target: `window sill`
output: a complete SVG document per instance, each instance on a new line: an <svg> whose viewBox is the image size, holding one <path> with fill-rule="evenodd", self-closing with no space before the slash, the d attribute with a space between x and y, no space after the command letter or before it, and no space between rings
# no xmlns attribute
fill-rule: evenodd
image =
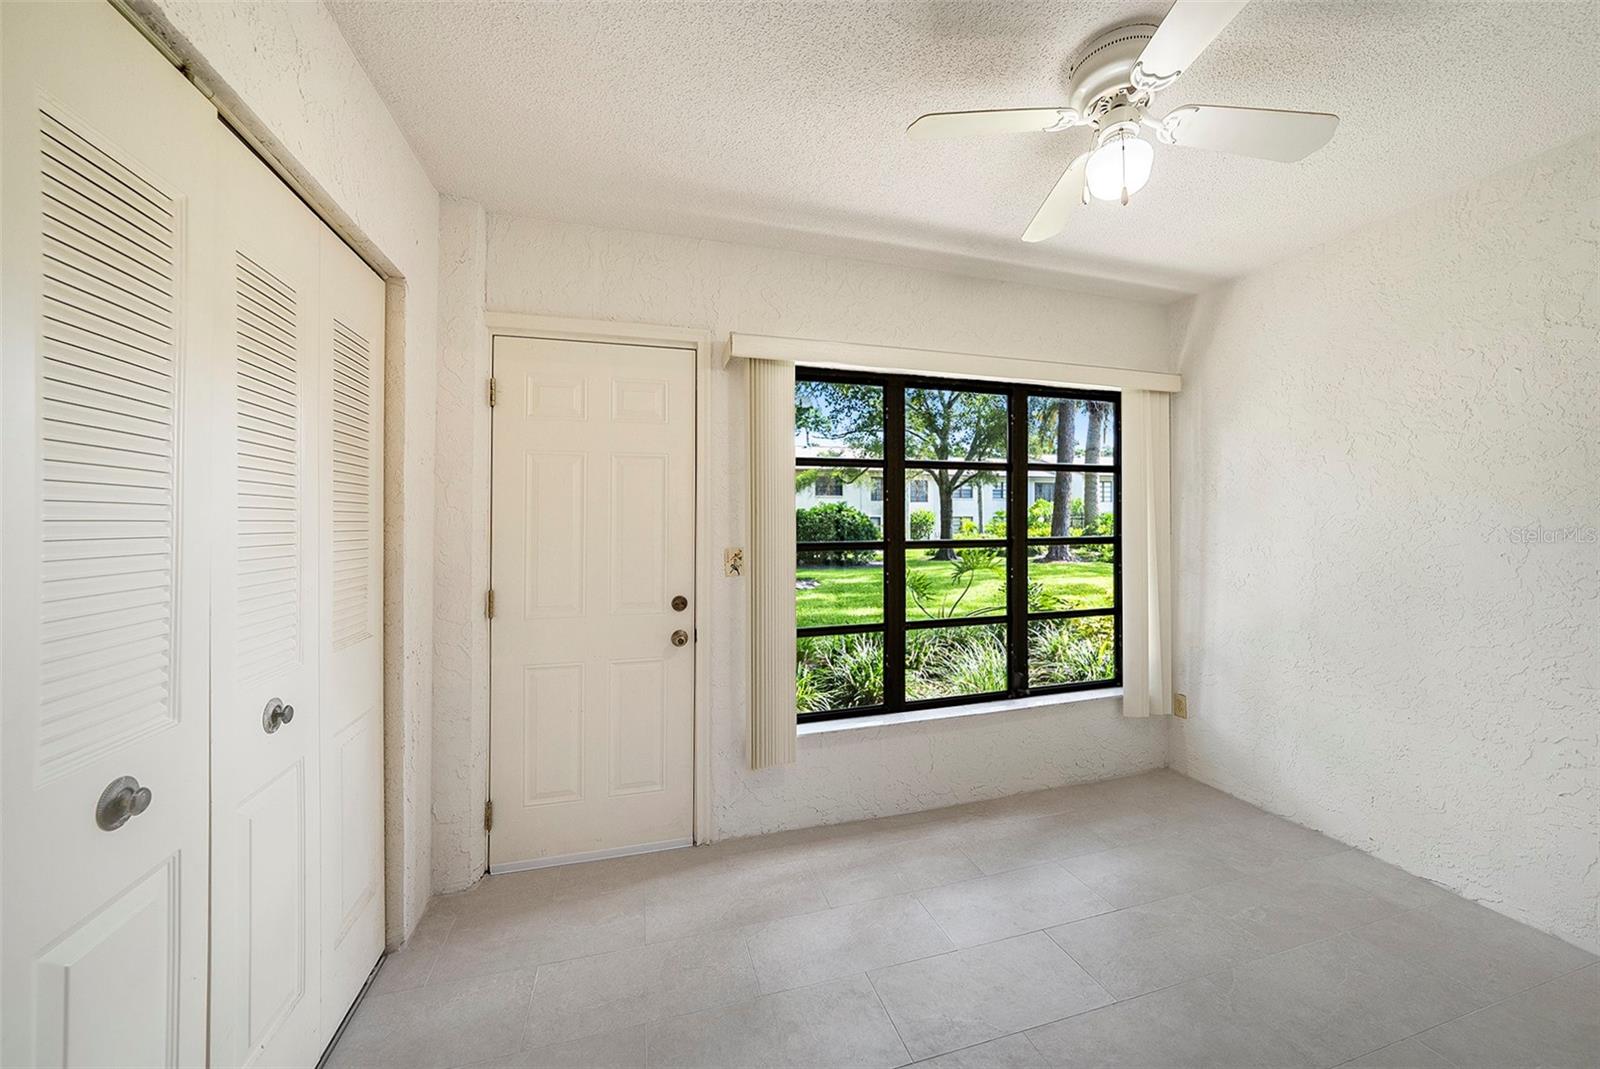
<svg viewBox="0 0 1600 1069"><path fill-rule="evenodd" d="M1101 689L1042 695L980 703L914 710L897 713L803 723L797 726L797 735L804 736L940 720L984 716L1022 710L1120 698L1124 692L1120 686Z"/></svg>

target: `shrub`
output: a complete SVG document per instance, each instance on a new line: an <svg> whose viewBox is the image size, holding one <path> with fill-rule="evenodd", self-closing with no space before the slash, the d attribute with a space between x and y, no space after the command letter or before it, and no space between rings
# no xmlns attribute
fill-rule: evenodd
<svg viewBox="0 0 1600 1069"><path fill-rule="evenodd" d="M1007 655L998 627L978 626L910 631L907 636L907 663L906 682L907 698L912 700L1003 691L1007 684Z"/></svg>
<svg viewBox="0 0 1600 1069"><path fill-rule="evenodd" d="M1037 686L1061 684L1113 678L1115 674L1114 636L1109 616L1082 620L1040 621L1029 626L1029 668L1030 684Z"/></svg>
<svg viewBox="0 0 1600 1069"><path fill-rule="evenodd" d="M1041 499L1033 502L1028 509L1028 533L1030 537L1049 537L1053 510L1053 502Z"/></svg>
<svg viewBox="0 0 1600 1069"><path fill-rule="evenodd" d="M797 648L796 696L797 709L803 713L881 704L884 699L883 653L881 636L873 634L802 638Z"/></svg>
<svg viewBox="0 0 1600 1069"><path fill-rule="evenodd" d="M873 541L881 538L879 529L865 513L845 503L831 502L797 510L796 538L801 542ZM826 551L807 551L799 554L799 562L805 564L835 564L868 563L874 560L874 552L862 550L830 550Z"/></svg>
<svg viewBox="0 0 1600 1069"><path fill-rule="evenodd" d="M909 513L909 531L911 540L918 541L932 538L936 527L936 518L934 513L927 509L916 509Z"/></svg>

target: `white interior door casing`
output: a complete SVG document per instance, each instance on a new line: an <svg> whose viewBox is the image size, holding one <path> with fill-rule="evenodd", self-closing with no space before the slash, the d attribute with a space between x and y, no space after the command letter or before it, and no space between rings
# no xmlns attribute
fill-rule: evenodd
<svg viewBox="0 0 1600 1069"><path fill-rule="evenodd" d="M208 575L208 414L215 411L214 308L203 252L215 243L213 110L110 6L13 4L0 10L3 57L3 261L3 333L0 564L4 585L0 623L0 795L0 889L0 1061L28 1066L201 1064L205 1061ZM148 808L112 832L97 827L94 809L104 787L125 775L152 791Z"/></svg>
<svg viewBox="0 0 1600 1069"><path fill-rule="evenodd" d="M491 691L491 794L496 818L489 842L491 867L502 870L565 859L691 841L693 800L695 353L687 349L502 336L494 339L493 358L499 398L493 413Z"/></svg>
<svg viewBox="0 0 1600 1069"><path fill-rule="evenodd" d="M244 145L219 129L220 218L227 252L228 316L219 350L232 356L229 416L217 450L215 499L225 517L215 534L211 658L213 816L211 1061L224 1066L313 1065L322 1051L320 971L320 638L317 593L321 418L326 405L322 392L320 252L322 224ZM264 715L273 700L294 710L291 720L271 725Z"/></svg>

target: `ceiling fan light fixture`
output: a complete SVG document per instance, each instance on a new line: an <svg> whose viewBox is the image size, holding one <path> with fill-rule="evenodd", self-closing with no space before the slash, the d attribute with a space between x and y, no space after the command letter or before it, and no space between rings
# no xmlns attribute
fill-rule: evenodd
<svg viewBox="0 0 1600 1069"><path fill-rule="evenodd" d="M1088 191L1096 199L1107 201L1122 201L1141 190L1148 182L1152 169L1154 153L1153 146L1133 132L1114 131L1090 154L1085 167L1085 177Z"/></svg>

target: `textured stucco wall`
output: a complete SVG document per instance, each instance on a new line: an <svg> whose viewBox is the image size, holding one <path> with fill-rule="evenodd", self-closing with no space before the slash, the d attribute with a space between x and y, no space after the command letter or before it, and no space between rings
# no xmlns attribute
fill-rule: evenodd
<svg viewBox="0 0 1600 1069"><path fill-rule="evenodd" d="M446 198L441 200L437 457L434 628L433 891L458 891L476 881L486 867L487 845L482 826L488 754L488 628L483 602L489 571L489 428L485 390L491 371L485 319L486 254L485 213L476 203Z"/></svg>
<svg viewBox="0 0 1600 1069"><path fill-rule="evenodd" d="M733 330L1012 355L1166 370L1168 347L1165 312L1160 306L771 249L490 216L487 239L487 295L491 309L620 322L664 324L711 330L721 346ZM1117 700L802 738L797 766L754 773L747 768L746 587L720 573L721 547L743 545L746 516L746 381L737 362L712 376L700 410L710 427L710 457L699 477L709 482L712 509L704 529L700 567L714 567L711 604L700 612L702 642L711 642L712 826L719 838L911 810L1162 766L1165 759L1165 719L1124 720ZM458 887L482 869L463 839L475 835L471 812L443 808L443 792L437 804L439 887ZM486 777L472 714L441 708L435 763ZM456 655L475 641L477 621L450 622L440 613L438 643ZM472 449L471 438L440 433L441 477L459 478L469 465L445 451ZM456 537L440 548L442 569L458 567L444 556L473 552L473 540ZM465 214L446 210L446 229L471 229ZM481 788L474 783L450 797L464 805ZM441 498L465 500L465 489L441 485ZM461 235L446 235L442 245L454 249ZM482 590L487 564L471 588Z"/></svg>
<svg viewBox="0 0 1600 1069"><path fill-rule="evenodd" d="M427 903L431 881L431 745L436 339L439 201L435 189L327 11L318 3L211 3L200 0L132 0L136 9L310 194L317 207L388 277L385 374L385 768L387 935L394 946L411 932Z"/></svg>
<svg viewBox="0 0 1600 1069"><path fill-rule="evenodd" d="M1591 136L1201 298L1177 336L1185 388L1173 403L1179 689L1187 691L1191 718L1170 730L1173 767L1595 951L1600 949L1600 794L1596 766L1600 682L1600 136ZM1555 541L1527 541L1535 526Z"/></svg>

